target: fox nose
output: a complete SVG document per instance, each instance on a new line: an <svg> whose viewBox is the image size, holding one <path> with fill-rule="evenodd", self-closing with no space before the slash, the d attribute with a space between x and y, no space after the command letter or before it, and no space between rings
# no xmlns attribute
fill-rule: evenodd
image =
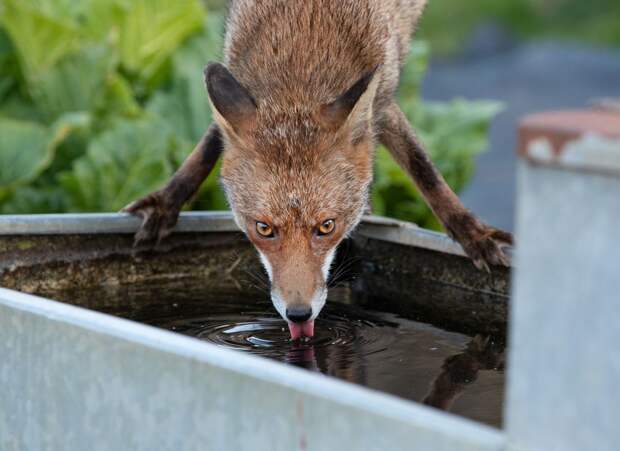
<svg viewBox="0 0 620 451"><path fill-rule="evenodd" d="M292 306L286 309L286 315L288 319L292 322L296 323L300 323L309 320L312 315L312 308L308 306Z"/></svg>

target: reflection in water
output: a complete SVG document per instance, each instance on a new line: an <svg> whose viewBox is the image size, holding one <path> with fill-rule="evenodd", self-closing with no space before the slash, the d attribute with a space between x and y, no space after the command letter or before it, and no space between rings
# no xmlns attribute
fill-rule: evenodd
<svg viewBox="0 0 620 451"><path fill-rule="evenodd" d="M477 334L468 344L465 351L447 358L442 366L442 371L433 381L430 392L423 398L423 403L449 412L457 397L463 393L465 389L476 381L480 370L504 370L504 347L492 341L491 337L484 337Z"/></svg>
<svg viewBox="0 0 620 451"><path fill-rule="evenodd" d="M477 336L472 339L464 335L447 332L432 326L385 313L366 310L354 305L329 301L316 323L315 335L311 340L291 342L285 322L276 315L268 301L229 299L221 295L213 299L202 299L202 314L178 314L143 318L145 322L230 348L266 357L414 400L497 426L501 426L501 417L503 390L503 349L488 338ZM184 300L174 299L181 306Z"/></svg>

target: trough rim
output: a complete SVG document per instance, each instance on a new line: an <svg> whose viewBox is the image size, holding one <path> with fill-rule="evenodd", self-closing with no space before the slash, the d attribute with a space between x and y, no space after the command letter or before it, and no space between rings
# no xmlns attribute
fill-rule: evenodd
<svg viewBox="0 0 620 451"><path fill-rule="evenodd" d="M88 234L134 234L142 220L131 215L122 213L80 213L78 214L46 214L4 215L0 216L0 236L15 235L55 235ZM390 242L407 246L412 246L459 256L466 256L461 246L445 234L421 228L417 224L379 216L370 215L364 217L352 236ZM182 212L174 231L183 233L228 232L241 232L230 211L202 211L200 212Z"/></svg>

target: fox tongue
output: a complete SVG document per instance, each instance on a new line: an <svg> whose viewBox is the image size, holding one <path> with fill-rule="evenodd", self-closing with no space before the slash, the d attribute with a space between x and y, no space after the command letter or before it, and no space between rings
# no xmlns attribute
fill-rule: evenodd
<svg viewBox="0 0 620 451"><path fill-rule="evenodd" d="M313 321L308 321L301 324L302 328L302 334L307 337L313 337L314 333L314 321L312 320Z"/></svg>
<svg viewBox="0 0 620 451"><path fill-rule="evenodd" d="M314 321L309 321L302 323L298 323L288 322L288 325L292 341L293 340L297 340L303 336L308 337L312 337L314 334Z"/></svg>
<svg viewBox="0 0 620 451"><path fill-rule="evenodd" d="M298 323L288 322L288 325L291 337L292 340L296 340L300 338L302 334L302 328L301 324Z"/></svg>

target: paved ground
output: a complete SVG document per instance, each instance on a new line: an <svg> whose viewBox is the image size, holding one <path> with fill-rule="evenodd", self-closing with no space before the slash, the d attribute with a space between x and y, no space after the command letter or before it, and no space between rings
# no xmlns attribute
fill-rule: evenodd
<svg viewBox="0 0 620 451"><path fill-rule="evenodd" d="M499 99L505 102L507 108L492 124L490 150L479 157L477 174L469 187L461 194L465 204L490 223L509 230L513 229L516 160L515 155L517 125L519 118L528 113L552 109L572 108L585 106L593 99L599 97L620 97L620 50L599 49L572 44L546 42L527 44L494 52L485 52L485 56L470 56L457 60L433 63L423 86L423 96L430 100L446 100L454 97Z"/></svg>

